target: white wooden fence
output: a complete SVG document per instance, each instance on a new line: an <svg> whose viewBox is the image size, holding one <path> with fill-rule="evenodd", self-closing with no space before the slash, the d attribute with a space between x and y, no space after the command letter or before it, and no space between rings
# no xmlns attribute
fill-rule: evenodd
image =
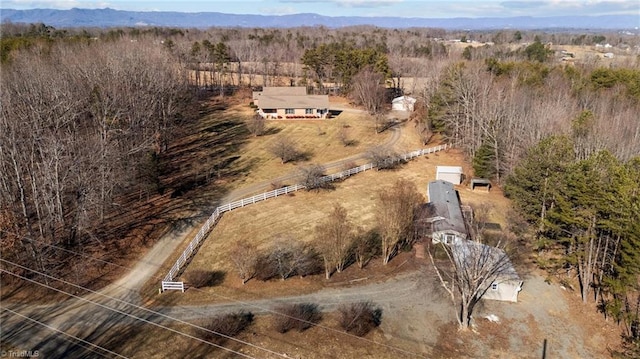
<svg viewBox="0 0 640 359"><path fill-rule="evenodd" d="M184 294L185 289L184 282L180 282L162 281L161 291L163 292L166 290L181 290Z"/></svg>
<svg viewBox="0 0 640 359"><path fill-rule="evenodd" d="M184 292L184 282L173 282L178 275L197 250L206 237L215 226L223 213L272 198L280 196L306 188L304 185L297 184L295 185L281 188L225 204L218 207L207 220L193 239L174 264L162 281L162 290L181 290ZM371 163L322 177L320 181L323 182L333 181L345 178L353 175L377 167L372 163ZM445 144L434 147L423 149L400 155L389 161L393 162L404 161L428 154L433 153L451 148L450 144ZM181 287L176 284L181 283Z"/></svg>

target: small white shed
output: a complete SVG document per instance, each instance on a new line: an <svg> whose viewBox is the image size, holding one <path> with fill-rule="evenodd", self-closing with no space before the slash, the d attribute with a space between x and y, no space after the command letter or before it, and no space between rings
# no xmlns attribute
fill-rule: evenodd
<svg viewBox="0 0 640 359"><path fill-rule="evenodd" d="M392 100L392 110L402 111L406 111L410 112L414 111L414 104L418 101L414 98L407 96L399 96L401 97L397 97Z"/></svg>
<svg viewBox="0 0 640 359"><path fill-rule="evenodd" d="M442 180L450 182L455 185L459 185L462 181L463 170L462 167L456 166L436 166L436 180Z"/></svg>

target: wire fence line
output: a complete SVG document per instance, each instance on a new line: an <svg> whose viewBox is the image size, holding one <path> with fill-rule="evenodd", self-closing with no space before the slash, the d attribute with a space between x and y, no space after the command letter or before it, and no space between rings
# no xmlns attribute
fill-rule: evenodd
<svg viewBox="0 0 640 359"><path fill-rule="evenodd" d="M306 188L306 186L301 184L296 184L245 198L219 206L215 210L203 225L184 251L174 264L162 281L162 291L182 288L184 292L184 283L172 281L178 276L195 253L206 237L215 226L223 214L232 210L273 198L291 193ZM383 164L390 164L409 160L421 156L445 150L453 146L449 144L445 144L433 147L421 149L389 158L380 163L369 163L333 174L321 177L318 182L323 183L335 181L341 179L378 167L382 167Z"/></svg>

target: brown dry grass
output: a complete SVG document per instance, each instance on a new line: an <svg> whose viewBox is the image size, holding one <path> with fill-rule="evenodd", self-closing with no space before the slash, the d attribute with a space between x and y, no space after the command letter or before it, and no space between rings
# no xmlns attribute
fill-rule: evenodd
<svg viewBox="0 0 640 359"><path fill-rule="evenodd" d="M256 137L246 143L241 150L242 156L238 165L251 167L251 171L233 184L236 188L271 179L295 170L296 166L314 163L326 163L364 152L371 147L385 141L390 133L376 134L373 120L362 114L344 112L331 120L267 120L267 135ZM286 137L294 142L298 150L306 156L305 160L283 164L268 150L279 137ZM231 116L241 116L247 118L253 115L248 103L233 106L225 112ZM339 139L339 133L343 130L347 131L348 137L356 141L354 146L344 146Z"/></svg>
<svg viewBox="0 0 640 359"><path fill-rule="evenodd" d="M228 296L239 296L245 299L268 297L275 295L292 295L312 292L326 284L316 278L293 278L286 281L276 281L264 283L253 280L242 286L228 257L229 250L239 240L248 240L256 244L260 251L267 250L276 237L286 236L305 243L313 243L315 226L324 219L335 203L340 203L346 208L352 221L365 230L375 227L375 213L378 194L391 186L399 178L403 178L415 184L421 193L425 193L427 183L435 178L435 165L463 165L463 155L455 149L414 160L393 171L369 171L355 176L335 185L335 190L315 192L304 191L270 200L226 213L205 241L187 270L212 270L228 272L222 285L188 293L177 298L180 304L190 304L224 300L220 297L212 297L212 293ZM509 207L509 202L504 198L499 190L493 190L489 193L477 193L458 186L463 203L493 203L495 206L490 215L492 221L505 224L504 214Z"/></svg>
<svg viewBox="0 0 640 359"><path fill-rule="evenodd" d="M398 343L388 341L380 329L375 329L362 339L349 336L326 328L340 330L336 313L325 313L319 327L313 327L302 332L294 330L284 334L277 333L273 328L273 315L256 316L253 323L244 331L238 335L237 339L252 343L254 347L247 346L233 340L226 340L222 345L227 348L257 358L282 358L259 348L263 348L294 358L407 358L414 357L384 346L386 345L397 346ZM119 343L115 351L130 358L163 358L169 356L183 356L203 358L236 358L240 356L207 344L155 327L148 326L143 330L132 330L130 338L124 343ZM197 336L197 330L185 324L177 325L171 323L170 328L191 335ZM201 326L205 318L201 320L192 323Z"/></svg>

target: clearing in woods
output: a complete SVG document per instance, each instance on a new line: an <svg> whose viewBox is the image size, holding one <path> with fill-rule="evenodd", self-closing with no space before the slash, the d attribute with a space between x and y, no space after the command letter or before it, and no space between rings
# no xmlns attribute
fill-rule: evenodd
<svg viewBox="0 0 640 359"><path fill-rule="evenodd" d="M198 312L198 322L220 310L217 306L257 311L256 323L241 338L290 356L310 358L335 357L358 357L381 358L416 357L401 350L431 357L512 357L541 358L543 340L548 339L548 355L570 358L597 357L607 356L607 345L613 346L620 341L614 323L603 323L593 305L580 303L576 293L561 290L559 285L544 283L544 275L526 266L521 270L526 284L517 304L490 302L481 305L476 314L478 333L458 333L450 303L438 287L428 261L416 258L410 251L401 253L384 267L376 257L363 271L352 265L342 273L335 273L328 282L322 275L263 282L253 279L243 286L228 258L229 249L238 240L247 238L264 250L276 237L284 235L309 244L313 239L314 228L337 201L346 207L352 220L367 230L374 225L374 212L378 193L401 177L413 181L424 196L428 180L435 179L435 165L463 165L466 174L471 171L462 154L456 149L413 160L395 170L366 172L336 183L334 189L325 191L299 192L227 213L205 241L186 271L201 269L222 272L215 287L189 290L185 293L166 293L161 296L154 295L158 283L147 286L145 292L149 305L170 306L189 318ZM315 302L323 298L334 298L330 303L359 299L368 299L378 303L383 310L382 325L363 340L346 336L322 327L312 328L302 333L278 334L270 326L271 315L264 313L273 304L290 300ZM295 164L282 164L266 152L266 138L275 135L250 140L244 155L266 167L262 173L259 167L233 187L264 181L274 174L295 170ZM511 205L496 186L490 192L474 191L458 186L463 204L490 204L489 221L506 226ZM303 134L302 148L316 148L312 140L323 141L331 138L317 129L317 125L290 121L267 123L280 128L282 133ZM399 153L422 147L409 122L403 126L401 138L394 144ZM344 147L336 141L331 150L315 152L320 163L345 156L343 151L359 149ZM335 312L330 311L324 314L322 326L337 328ZM271 357L258 350L227 343L230 347L262 357ZM363 118L361 134L365 138L373 137L372 124ZM170 344L171 350L182 350L191 345L178 339ZM501 319L501 323L490 323L482 318L488 314L497 314ZM194 351L216 356L208 346L200 345ZM160 274L164 274L173 261L168 261ZM143 354L154 356L154 350L148 348ZM328 345L316 346L320 342Z"/></svg>
<svg viewBox="0 0 640 359"><path fill-rule="evenodd" d="M583 358L608 356L607 348L619 342L618 331L614 323L602 321L593 304L582 304L577 293L562 290L559 285L545 283L542 274L526 267L522 268L525 285L518 304L488 302L478 308L476 314L477 332L459 333L456 329L452 306L439 288L428 262L415 256L412 252L402 252L385 267L377 257L362 270L353 265L327 282L322 275L263 282L252 280L243 286L227 258L229 248L238 239L250 239L264 249L278 234L287 233L297 240L307 242L312 240L314 226L337 201L345 206L354 222L368 229L374 225L373 217L377 194L401 178L413 181L424 196L427 182L435 178L435 165L461 165L470 173L461 153L456 149L413 160L395 170L366 172L336 184L333 190L314 192L300 192L227 213L200 249L187 270L204 269L222 272L214 287L157 295L158 279L164 276L193 234L186 236L178 249L141 291L146 305L198 324L224 310L250 310L256 313L255 323L237 338L291 357L318 358L381 358L428 357L441 358L510 357L541 358L543 340L548 339L548 357ZM233 189L266 181L273 176L295 171L295 164L282 164L265 151L267 145L263 142L280 134L297 135L301 150L313 152L309 163L331 161L362 152L372 143L385 143L391 134L376 135L366 118L349 119L353 138L361 142L354 147L344 147L335 139L340 119L321 123L328 128L321 135L317 124L288 121L268 123L280 130L263 138L252 138L239 142L224 136L226 132L240 130L237 124L224 130L225 117L232 115L236 123L249 108L243 100L211 115L206 121L207 131L174 148L177 158L184 152L207 159L206 143L227 144L228 156L242 154L224 174L209 187ZM190 356L218 358L235 356L162 329L118 320L114 317L106 328L109 335L95 341L129 357L163 357L188 352ZM303 332L278 333L273 330L268 309L281 302L313 302L326 307L320 327L313 327ZM338 330L335 306L359 300L371 300L382 309L382 324L363 339L348 336ZM490 221L505 224L510 204L495 187L491 192L473 192L459 186L463 204L491 203ZM191 205L171 210L190 214L192 206L211 207L213 197L194 193L208 190L185 187ZM421 147L410 124L404 124L401 137L395 144L399 153ZM257 348L226 340L223 345L254 357L267 358L276 357ZM182 183L187 178L179 163L175 163L175 178L166 178L167 183ZM197 167L184 167L191 178L202 178L204 162ZM199 335L194 329L181 324L166 322L169 327L194 335ZM482 318L488 314L497 314L501 323L491 323ZM319 150L323 144L332 150ZM87 323L78 323L85 330Z"/></svg>
<svg viewBox="0 0 640 359"><path fill-rule="evenodd" d="M613 346L619 341L614 323L602 322L593 305L580 304L577 293L564 291L558 284L546 284L542 274L525 265L521 269L526 285L518 303L486 302L476 311L477 332L457 333L452 305L439 287L427 260L416 258L412 252L403 252L384 267L376 257L363 271L352 265L342 273L336 274L328 281L321 275L264 282L252 280L243 286L227 258L228 250L236 240L245 239L253 241L261 248L266 248L278 234L288 233L297 240L308 242L313 239L313 228L335 202L339 202L346 207L353 221L366 228L372 226L377 193L391 185L399 177L413 181L424 195L427 182L435 177L435 165L462 165L465 159L457 149L409 162L395 170L366 172L336 184L333 190L314 192L298 192L293 195L270 200L225 214L186 270L213 270L225 273L216 286L148 297L158 307L170 306L178 315L198 323L221 311L244 309L253 311L257 314L255 324L239 338L293 357L316 358L332 357L397 358L424 356L438 358L514 357L541 358L543 341L547 339L549 357L577 358L602 357L607 355L607 345ZM338 303L372 299L383 311L382 325L362 339L354 338L326 328L338 328L334 310ZM289 301L318 303L328 308L321 325L300 333L279 334L273 331L271 323L273 315L265 312L276 304ZM510 205L497 187L490 192L474 192L458 186L463 204L491 203L489 220L505 226ZM272 357L259 350L227 342L228 346L259 357ZM193 351L214 358L222 353L200 344ZM169 350L183 350L191 345L181 339L171 342ZM500 319L500 323L491 323L483 318L489 314L496 314ZM158 356L157 348L152 346L142 352L146 355Z"/></svg>

